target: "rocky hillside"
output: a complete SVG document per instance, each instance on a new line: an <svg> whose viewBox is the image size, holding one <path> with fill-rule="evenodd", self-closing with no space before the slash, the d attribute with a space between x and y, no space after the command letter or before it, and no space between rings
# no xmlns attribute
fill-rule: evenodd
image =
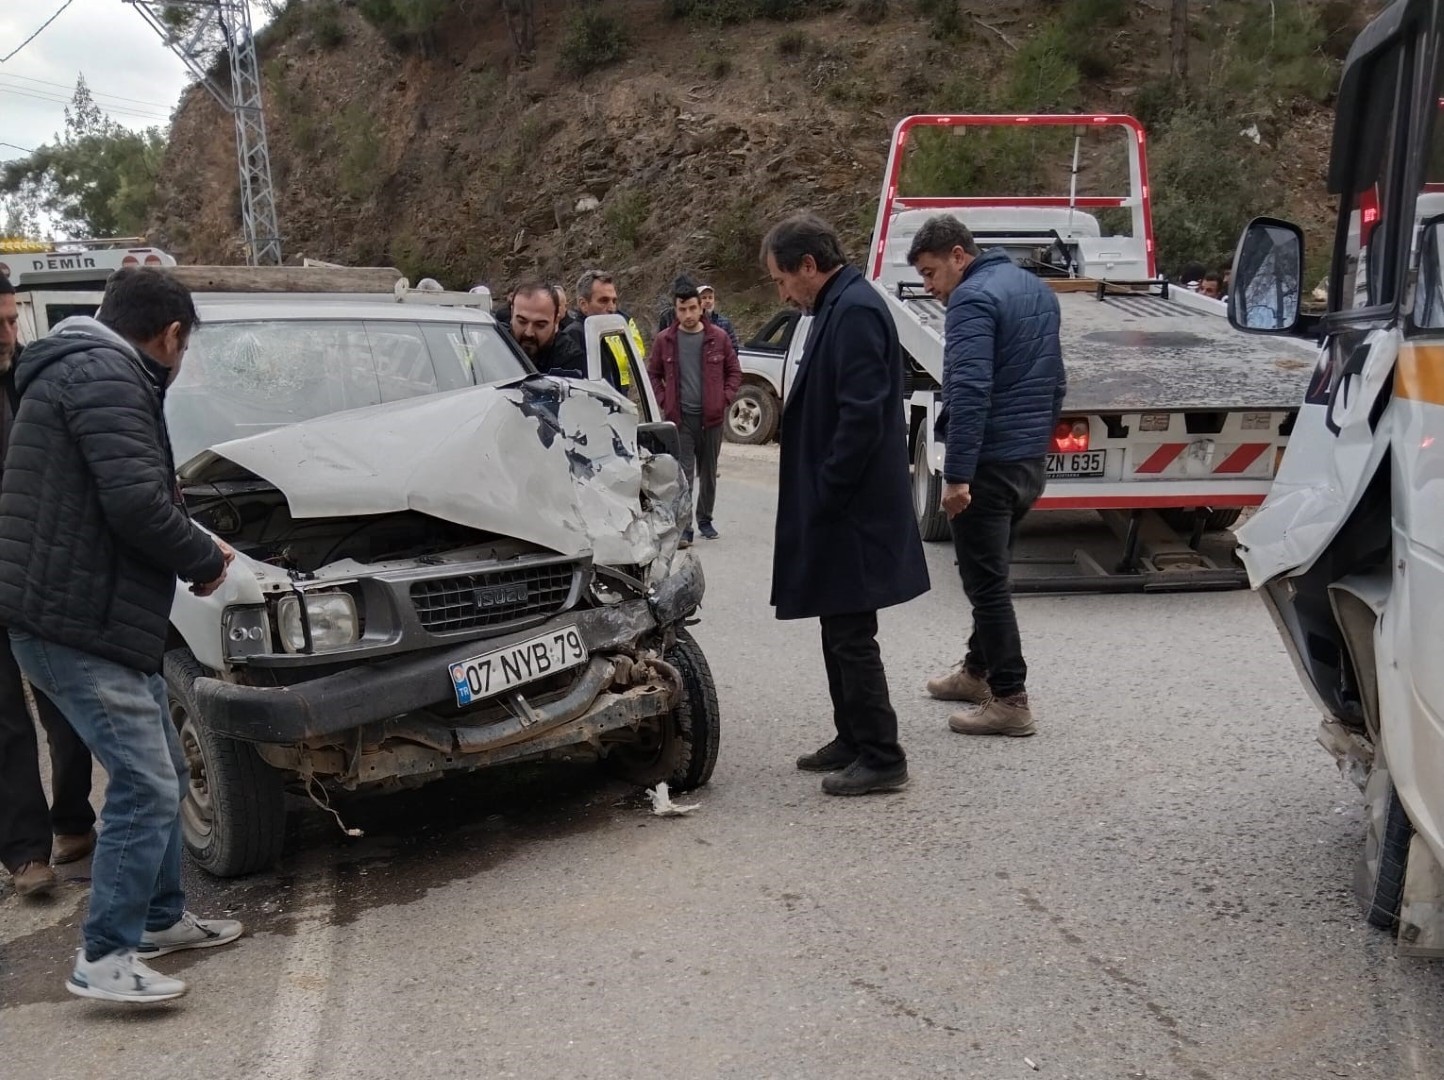
<svg viewBox="0 0 1444 1080"><path fill-rule="evenodd" d="M842 228L856 257L870 232L890 128L907 112L1026 104L1040 111L1093 110L1135 113L1168 132L1173 144L1154 138L1154 194L1172 181L1179 228L1159 231L1164 262L1219 257L1222 236L1251 212L1288 212L1321 230L1330 210L1320 192L1329 128L1328 98L1341 48L1375 4L1191 0L1189 86L1170 81L1168 0L1006 0L957 4L955 0L819 0L808 5L770 1L782 13L821 12L792 22L750 17L744 0L594 0L583 7L537 0L535 55L519 56L496 0L430 0L423 31L400 35L375 16L379 6L424 0L293 0L261 38L268 124L287 257L391 265L459 287L536 276L563 281L592 266L614 268L633 307L646 310L679 268L716 279L736 311L770 304L754 258L766 223L792 208L814 208ZM242 260L232 124L204 92L191 91L175 116L152 237L190 262ZM1215 202L1222 222L1193 221Z"/></svg>

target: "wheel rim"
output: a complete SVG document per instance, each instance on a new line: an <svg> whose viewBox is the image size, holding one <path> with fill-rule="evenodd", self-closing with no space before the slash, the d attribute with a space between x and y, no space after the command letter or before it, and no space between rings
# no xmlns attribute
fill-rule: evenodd
<svg viewBox="0 0 1444 1080"><path fill-rule="evenodd" d="M203 847L211 835L214 827L214 808L204 756L195 722L180 702L172 700L170 709L172 721L176 725L189 772L185 796L182 802L181 815L183 829L194 847Z"/></svg>
<svg viewBox="0 0 1444 1080"><path fill-rule="evenodd" d="M681 736L673 713L639 726L634 740L615 744L609 751L609 755L617 765L633 775L633 779L647 778L648 784L667 779L674 766L674 760Z"/></svg>
<svg viewBox="0 0 1444 1080"><path fill-rule="evenodd" d="M735 435L743 437L752 437L761 427L761 410L755 401L748 398L738 398L729 409L729 423Z"/></svg>

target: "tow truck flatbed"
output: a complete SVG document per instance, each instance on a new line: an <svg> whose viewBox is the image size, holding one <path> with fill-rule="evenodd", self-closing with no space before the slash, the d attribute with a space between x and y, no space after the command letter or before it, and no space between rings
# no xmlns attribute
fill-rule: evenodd
<svg viewBox="0 0 1444 1080"><path fill-rule="evenodd" d="M1100 301L1095 292L1058 290L1061 313L1060 341L1068 376L1065 410L1087 413L1266 410L1294 410L1303 396L1317 356L1305 341L1239 334L1220 318L1154 292L1123 295L1112 292ZM944 305L930 297L907 298L901 301L941 344L945 317Z"/></svg>

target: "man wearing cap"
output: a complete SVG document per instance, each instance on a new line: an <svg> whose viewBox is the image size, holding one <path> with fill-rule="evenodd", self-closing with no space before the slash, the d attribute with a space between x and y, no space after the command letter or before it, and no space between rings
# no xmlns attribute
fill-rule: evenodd
<svg viewBox="0 0 1444 1080"><path fill-rule="evenodd" d="M705 317L712 323L725 332L731 341L735 350L740 349L740 341L732 323L727 317L716 310L716 296L714 288L709 284L700 284L698 290Z"/></svg>

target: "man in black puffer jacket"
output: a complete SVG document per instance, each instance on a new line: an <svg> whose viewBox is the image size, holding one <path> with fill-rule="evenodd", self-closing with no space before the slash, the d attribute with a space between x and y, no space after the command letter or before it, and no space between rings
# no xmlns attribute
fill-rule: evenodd
<svg viewBox="0 0 1444 1080"><path fill-rule="evenodd" d="M106 770L109 781L92 868L92 887L83 940L66 989L79 996L131 1003L167 1000L185 993L185 983L153 972L140 958L225 943L241 936L239 922L199 920L183 908L179 806L190 777L160 674L176 577L189 580L198 596L218 590L234 552L190 521L179 495L163 414L164 390L178 372L198 315L187 289L158 270L123 270L110 278L97 319L69 318L24 352L15 371L20 403L14 419L0 492L0 623L9 628L15 658L27 678L55 702Z"/></svg>
<svg viewBox="0 0 1444 1080"><path fill-rule="evenodd" d="M962 734L1028 736L1036 730L1025 687L1026 669L1010 587L1010 562L1017 526L1044 490L1047 456L1067 388L1059 336L1060 308L1055 295L1037 276L1015 265L1003 249L981 252L969 230L955 217L940 214L926 222L915 236L908 255L932 295L947 305L943 378L944 405L936 432L946 443L942 508L950 519L963 587L972 607L973 630L965 658L955 671L930 680L927 691L936 698L976 704L950 717L950 730Z"/></svg>

